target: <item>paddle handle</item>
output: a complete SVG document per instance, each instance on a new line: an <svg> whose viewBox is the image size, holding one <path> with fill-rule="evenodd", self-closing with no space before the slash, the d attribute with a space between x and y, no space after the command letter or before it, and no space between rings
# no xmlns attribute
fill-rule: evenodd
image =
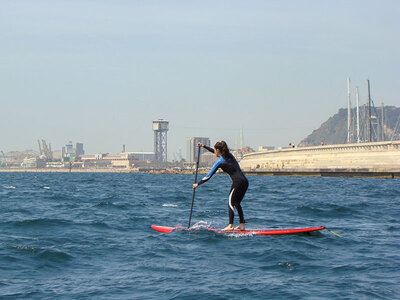
<svg viewBox="0 0 400 300"><path fill-rule="evenodd" d="M193 207L195 195L195 189L193 188L192 200L191 205L190 213L189 217L188 228L190 228L191 219ZM197 179L199 163L200 153L200 146L198 146L198 152L196 166L195 178L194 183L197 183Z"/></svg>

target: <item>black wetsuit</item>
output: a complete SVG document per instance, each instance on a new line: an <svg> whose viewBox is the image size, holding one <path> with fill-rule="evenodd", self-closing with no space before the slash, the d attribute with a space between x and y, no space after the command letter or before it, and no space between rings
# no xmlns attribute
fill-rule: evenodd
<svg viewBox="0 0 400 300"><path fill-rule="evenodd" d="M200 185L209 180L216 172L218 168L221 168L224 172L228 173L232 180L232 184L230 192L228 204L229 218L229 224L233 224L234 214L234 206L239 214L240 223L244 223L243 211L240 203L244 197L248 187L248 181L247 179L241 170L239 165L234 156L229 152L229 157L226 159L221 156L214 164L211 170L202 180L197 183ZM203 147L214 154L214 149L206 146Z"/></svg>

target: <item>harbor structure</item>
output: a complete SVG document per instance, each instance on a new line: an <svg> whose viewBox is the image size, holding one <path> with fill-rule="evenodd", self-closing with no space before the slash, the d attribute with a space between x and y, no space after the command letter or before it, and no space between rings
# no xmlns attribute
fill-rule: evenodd
<svg viewBox="0 0 400 300"><path fill-rule="evenodd" d="M243 171L249 174L260 175L298 175L321 176L357 176L400 177L400 141L390 141L387 142L356 143L324 146L302 147L263 151L246 154L240 162L241 167Z"/></svg>
<svg viewBox="0 0 400 300"><path fill-rule="evenodd" d="M167 134L169 127L169 123L167 120L159 119L153 121L152 125L154 133L154 148L155 160L158 162L167 162Z"/></svg>

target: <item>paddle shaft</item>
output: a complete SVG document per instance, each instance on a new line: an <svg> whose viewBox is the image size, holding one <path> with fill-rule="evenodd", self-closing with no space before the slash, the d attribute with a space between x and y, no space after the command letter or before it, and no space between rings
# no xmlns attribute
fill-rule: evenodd
<svg viewBox="0 0 400 300"><path fill-rule="evenodd" d="M189 217L188 228L190 228L191 219L193 207L195 195L195 189L193 188L192 200L191 205L190 213ZM197 183L197 179L199 163L200 153L200 146L198 146L198 152L196 166L195 178L194 183Z"/></svg>

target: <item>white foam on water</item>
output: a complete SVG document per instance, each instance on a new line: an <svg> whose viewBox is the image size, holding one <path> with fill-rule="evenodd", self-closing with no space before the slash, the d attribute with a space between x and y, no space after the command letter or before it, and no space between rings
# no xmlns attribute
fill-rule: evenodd
<svg viewBox="0 0 400 300"><path fill-rule="evenodd" d="M3 186L3 188L8 189L17 189L15 188L17 187L13 186L9 185L11 186Z"/></svg>
<svg viewBox="0 0 400 300"><path fill-rule="evenodd" d="M25 239L30 240L39 241L39 238L29 237L24 236L12 235L0 235L0 237L10 238L19 239Z"/></svg>
<svg viewBox="0 0 400 300"><path fill-rule="evenodd" d="M238 233L226 232L228 233L222 232L217 232L223 234L229 237L230 238L239 238L248 237L252 237L255 235L252 233Z"/></svg>
<svg viewBox="0 0 400 300"><path fill-rule="evenodd" d="M166 203L161 206L165 207L179 207L177 206L179 205Z"/></svg>
<svg viewBox="0 0 400 300"><path fill-rule="evenodd" d="M207 229L211 227L211 222L201 221L200 221L196 223L190 228L194 230Z"/></svg>

